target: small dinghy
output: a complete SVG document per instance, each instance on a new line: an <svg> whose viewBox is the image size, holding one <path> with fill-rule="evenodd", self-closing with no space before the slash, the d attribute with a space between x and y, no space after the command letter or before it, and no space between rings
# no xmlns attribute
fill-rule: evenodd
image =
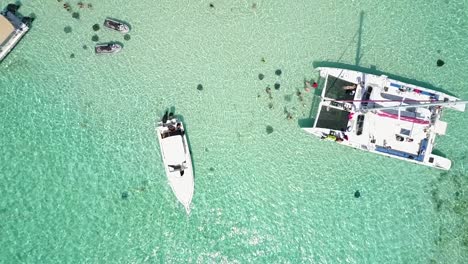
<svg viewBox="0 0 468 264"><path fill-rule="evenodd" d="M104 22L104 26L111 29L115 30L122 33L127 33L131 30L130 29L128 25L124 23L110 18L106 18Z"/></svg>
<svg viewBox="0 0 468 264"><path fill-rule="evenodd" d="M165 170L169 183L177 199L184 207L188 215L190 212L190 206L194 191L194 178L191 157L184 127L181 121L177 118L166 112L164 116L160 122L158 122L156 129Z"/></svg>
<svg viewBox="0 0 468 264"><path fill-rule="evenodd" d="M118 44L114 43L107 43L105 44L99 44L95 46L95 53L98 54L111 54L119 52L122 48L122 46Z"/></svg>

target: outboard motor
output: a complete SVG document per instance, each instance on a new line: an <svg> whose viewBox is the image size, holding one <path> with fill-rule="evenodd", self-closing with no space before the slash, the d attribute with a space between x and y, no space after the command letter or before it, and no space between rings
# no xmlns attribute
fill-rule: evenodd
<svg viewBox="0 0 468 264"><path fill-rule="evenodd" d="M13 13L11 14L16 14L16 12L19 8L19 5L12 4L8 4L6 9L7 11Z"/></svg>

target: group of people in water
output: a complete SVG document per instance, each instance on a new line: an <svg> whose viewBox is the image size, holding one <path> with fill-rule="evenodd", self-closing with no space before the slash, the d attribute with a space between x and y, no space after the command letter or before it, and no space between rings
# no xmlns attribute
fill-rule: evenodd
<svg viewBox="0 0 468 264"><path fill-rule="evenodd" d="M317 82L313 82L312 85L309 81L305 81L305 85L304 89L306 92L310 92L313 88L314 89L318 88L318 84Z"/></svg>
<svg viewBox="0 0 468 264"><path fill-rule="evenodd" d="M318 87L318 83L314 81L305 81L304 84L305 84L304 88L305 92L309 92L313 89L319 88ZM272 89L268 85L265 89L265 91L268 95L269 99L273 99L272 94ZM293 116L291 112L286 109L286 106L284 112L286 115L286 119L288 120L292 120L293 118ZM296 90L296 95L301 103L304 99L303 94L300 90ZM271 102L269 105L270 110L273 106L273 105Z"/></svg>
<svg viewBox="0 0 468 264"><path fill-rule="evenodd" d="M312 80L310 81L305 80L307 81L304 81L304 91L308 93L309 92L313 89L317 89L318 87L318 83ZM356 91L357 87L357 84L350 84L352 85L347 85L343 86L343 91L344 89L346 93L350 95L354 95ZM265 91L268 95L269 99L273 99L272 94L272 89L268 85L265 89ZM297 90L296 94L301 102L304 100L303 95L301 91ZM291 120L293 119L293 116L289 111L285 110L286 118L286 119ZM269 104L270 109L273 107L272 103ZM341 140L343 139L339 138L335 141L343 141ZM352 117L353 116L349 117L351 119Z"/></svg>

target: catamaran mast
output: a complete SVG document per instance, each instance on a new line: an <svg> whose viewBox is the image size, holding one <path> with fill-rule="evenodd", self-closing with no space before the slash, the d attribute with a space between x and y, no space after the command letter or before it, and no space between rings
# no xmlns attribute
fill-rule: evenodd
<svg viewBox="0 0 468 264"><path fill-rule="evenodd" d="M402 104L394 106L374 107L369 108L365 107L364 107L357 111L364 113L369 112L367 111L382 110L391 109L412 108L416 107L437 106L454 106L460 104L467 104L468 102L468 101L463 101L459 100L461 101L436 101L431 103L417 104L408 104L404 105Z"/></svg>

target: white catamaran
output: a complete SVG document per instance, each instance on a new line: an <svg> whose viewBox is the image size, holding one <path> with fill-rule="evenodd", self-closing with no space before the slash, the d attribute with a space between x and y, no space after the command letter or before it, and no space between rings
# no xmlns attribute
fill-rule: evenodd
<svg viewBox="0 0 468 264"><path fill-rule="evenodd" d="M156 129L166 174L170 185L178 201L184 206L188 215L190 212L190 206L194 191L194 177L190 152L183 125L181 121L166 112L163 118L158 124Z"/></svg>
<svg viewBox="0 0 468 264"><path fill-rule="evenodd" d="M440 169L449 170L451 166L451 160L432 153L436 136L445 134L447 123L440 120L442 109L447 108L464 112L466 102L444 93L413 85L390 79L386 75L379 76L345 69L324 67L317 69L324 80L324 87L321 94L321 100L313 127L303 128L307 132L324 139L331 140L350 147Z"/></svg>

